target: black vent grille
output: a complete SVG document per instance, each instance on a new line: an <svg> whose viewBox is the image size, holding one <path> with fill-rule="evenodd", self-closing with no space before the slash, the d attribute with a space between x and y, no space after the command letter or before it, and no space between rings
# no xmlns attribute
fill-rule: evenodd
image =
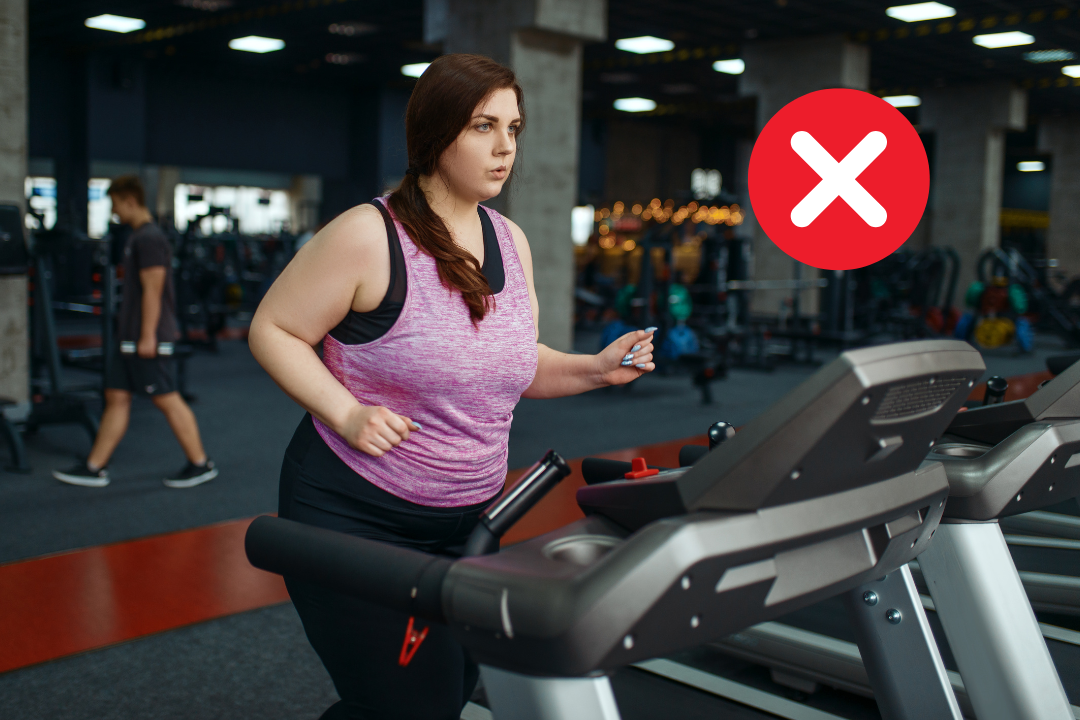
<svg viewBox="0 0 1080 720"><path fill-rule="evenodd" d="M947 378L943 379L927 379L910 382L890 387L871 420L879 422L896 420L935 411L945 403L957 389L966 383L965 378Z"/></svg>

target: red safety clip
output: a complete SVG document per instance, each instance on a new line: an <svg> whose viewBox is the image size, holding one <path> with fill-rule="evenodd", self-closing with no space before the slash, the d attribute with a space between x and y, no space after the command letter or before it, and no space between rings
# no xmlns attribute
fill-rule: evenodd
<svg viewBox="0 0 1080 720"><path fill-rule="evenodd" d="M407 666L410 662L421 644L428 634L429 628L424 628L421 632L417 632L414 626L414 618L410 617L408 623L402 648L399 657L399 665L403 667Z"/></svg>
<svg viewBox="0 0 1080 720"><path fill-rule="evenodd" d="M625 474L625 479L639 479L659 474L659 470L655 468L648 468L645 458L640 457L632 459L632 471Z"/></svg>

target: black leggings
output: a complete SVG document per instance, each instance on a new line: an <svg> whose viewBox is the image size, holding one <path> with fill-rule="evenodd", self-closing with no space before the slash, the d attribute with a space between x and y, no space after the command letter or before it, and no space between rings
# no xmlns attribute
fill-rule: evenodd
<svg viewBox="0 0 1080 720"><path fill-rule="evenodd" d="M341 700L323 713L323 720L353 719L378 720L457 720L477 684L478 668L444 625L430 625L429 633L406 668L398 663L409 616L316 585L286 578L286 585L309 640L331 676ZM279 516L365 538L449 556L460 556L465 542L488 503L458 508L429 508L403 500L367 482L341 461L319 436L309 415L303 418L285 454L280 481ZM417 630L428 625L425 621L417 621Z"/></svg>

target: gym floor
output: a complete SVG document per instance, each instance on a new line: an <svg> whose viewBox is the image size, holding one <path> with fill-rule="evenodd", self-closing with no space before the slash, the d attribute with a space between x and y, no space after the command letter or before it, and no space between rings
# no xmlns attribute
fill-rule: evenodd
<svg viewBox="0 0 1080 720"><path fill-rule="evenodd" d="M147 401L134 404L130 431L111 462L112 484L104 489L77 488L54 481L49 472L88 453L91 439L78 427L46 427L27 441L32 475L0 474L0 574L0 637L24 628L3 627L16 615L10 609L71 584L53 582L47 587L4 584L4 570L47 567L39 556L92 547L101 551L71 555L90 560L67 565L82 573L78 587L94 587L95 605L81 610L102 637L125 637L117 628L127 620L117 615L123 588L110 588L118 572L109 559L137 546L128 541L186 530L227 533L232 524L216 529L207 526L276 511L278 471L283 451L303 412L262 373L242 341L225 341L217 354L197 354L189 363L190 388L205 442L222 475L212 482L187 491L164 488L161 477L184 460L163 418ZM256 600L202 615L185 607L189 590L196 597L199 571L176 582L177 594L139 612L166 616L159 632L68 656L61 647L39 649L46 661L21 668L12 646L0 646L0 688L6 720L52 718L315 718L336 699L332 685L304 636L297 615L275 586L260 591ZM686 375L646 376L627 389L608 389L561 400L522 401L516 410L510 443L510 468L524 468L552 447L568 459L699 437L716 419L743 425L814 372L814 367L782 365L773 373L737 369L715 385L716 403L704 407ZM769 716L633 669L616 674L615 688L625 720L677 715L684 718L711 717L756 718ZM1063 351L1054 338L1041 338L1034 353L1018 356L1008 353L987 355L988 375L1013 376L1045 370L1045 358ZM757 687L769 687L768 671L722 657L690 655L682 660ZM811 705L851 720L879 717L873 702L825 689L810 698ZM173 555L166 549L201 534L181 533L152 544L157 570L168 573ZM584 333L576 339L579 351L594 352L598 337ZM36 617L43 645L50 644L49 617ZM70 370L72 381L89 378ZM771 691L792 696L773 684ZM821 352L826 362L836 353Z"/></svg>

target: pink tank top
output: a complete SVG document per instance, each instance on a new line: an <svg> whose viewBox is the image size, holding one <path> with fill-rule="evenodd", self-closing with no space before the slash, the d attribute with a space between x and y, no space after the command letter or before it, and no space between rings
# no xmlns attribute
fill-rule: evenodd
<svg viewBox="0 0 1080 720"><path fill-rule="evenodd" d="M508 440L514 407L535 376L538 356L530 299L522 266L508 225L498 213L485 207L495 229L504 265L505 283L484 319L474 326L461 293L441 284L434 259L417 246L394 217L406 264L407 292L399 318L386 334L369 343L345 345L328 335L323 340L325 366L363 405L384 406L419 423L424 429L412 432L409 439L378 458L352 448L343 438L317 419L313 422L324 441L351 469L378 487L411 502L432 507L453 507L477 504L494 496L503 486L507 470Z"/></svg>

